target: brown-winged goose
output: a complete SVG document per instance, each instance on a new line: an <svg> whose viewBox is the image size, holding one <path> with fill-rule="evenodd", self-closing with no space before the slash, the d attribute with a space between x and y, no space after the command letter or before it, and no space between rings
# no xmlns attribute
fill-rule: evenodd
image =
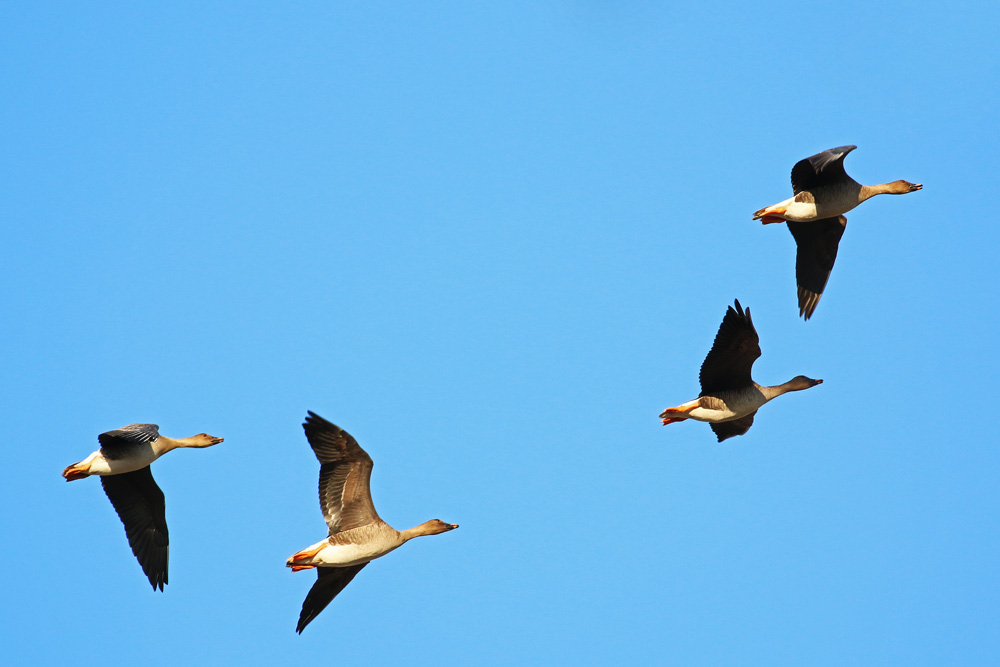
<svg viewBox="0 0 1000 667"><path fill-rule="evenodd" d="M69 466L62 473L67 482L95 475L100 476L103 488L124 526L129 544L154 590L163 590L163 586L168 583L168 531L165 516L165 498L153 477L149 465L155 460L170 450L183 447L203 448L220 443L223 439L202 433L188 438L173 439L160 435L156 424L132 424L98 435L100 448L85 459Z"/></svg>
<svg viewBox="0 0 1000 667"><path fill-rule="evenodd" d="M310 411L303 425L307 439L321 465L319 480L319 494L321 509L329 529L329 537L287 558L286 565L294 571L317 568L318 578L305 598L296 628L299 634L324 609L369 562L390 552L414 537L444 533L459 526L435 519L403 531L396 531L379 517L372 503L369 484L373 463L371 458L348 433Z"/></svg>
<svg viewBox="0 0 1000 667"><path fill-rule="evenodd" d="M880 194L903 194L922 189L922 185L910 183L904 180L870 186L859 184L846 174L843 164L845 157L857 146L849 145L828 150L800 161L793 167L791 177L794 196L790 199L756 211L753 219L761 219L763 224L786 222L797 244L796 271L800 314L807 321L814 312L834 265L840 240L845 230L847 220L843 215L870 197Z"/></svg>
<svg viewBox="0 0 1000 667"><path fill-rule="evenodd" d="M783 384L774 386L762 386L753 381L751 374L753 364L761 355L758 335L752 322L749 309L744 310L737 299L734 307L729 307L717 334L713 345L702 365L700 372L701 393L698 398L675 407L668 408L660 414L664 425L689 419L708 422L720 441L746 433L751 426L757 410L768 401L787 392L807 389L823 382L800 375Z"/></svg>

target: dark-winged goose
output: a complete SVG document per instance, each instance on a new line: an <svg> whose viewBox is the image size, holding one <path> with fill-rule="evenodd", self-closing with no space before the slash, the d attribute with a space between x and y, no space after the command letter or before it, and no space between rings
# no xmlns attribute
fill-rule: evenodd
<svg viewBox="0 0 1000 667"><path fill-rule="evenodd" d="M85 459L69 466L62 473L68 482L94 475L100 476L103 488L124 526L130 547L154 589L163 590L163 586L168 583L168 531L165 516L165 502L164 495L153 478L149 464L170 450L183 447L203 448L223 442L223 439L202 433L188 438L173 439L160 435L156 424L132 424L98 435L100 448Z"/></svg>
<svg viewBox="0 0 1000 667"><path fill-rule="evenodd" d="M762 386L753 381L751 373L755 360L761 356L758 335L751 319L749 308L744 311L737 299L734 307L729 307L717 334L713 345L702 365L700 372L701 393L698 398L675 407L668 408L660 414L664 425L689 419L710 423L719 441L746 433L751 426L757 409L774 398L790 391L798 391L818 385L823 382L800 375L781 385Z"/></svg>
<svg viewBox="0 0 1000 667"><path fill-rule="evenodd" d="M800 314L807 320L813 315L831 272L836 258L840 240L845 230L847 220L843 215L870 197L880 194L904 194L922 189L922 185L902 180L870 186L859 184L846 174L843 163L845 158L857 146L849 145L828 150L799 161L793 168L791 177L794 196L790 199L759 210L754 215L754 219L761 219L763 224L786 222L797 244L796 273Z"/></svg>

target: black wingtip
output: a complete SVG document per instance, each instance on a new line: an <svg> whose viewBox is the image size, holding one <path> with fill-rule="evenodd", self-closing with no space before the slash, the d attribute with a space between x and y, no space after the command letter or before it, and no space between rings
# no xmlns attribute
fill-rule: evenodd
<svg viewBox="0 0 1000 667"><path fill-rule="evenodd" d="M310 410L307 410L307 416L303 424L303 428L309 425L319 425L323 426L328 425L332 425L328 421Z"/></svg>
<svg viewBox="0 0 1000 667"><path fill-rule="evenodd" d="M307 618L305 612L303 612L298 620L295 631L297 634L301 635L303 631L315 617L315 615L311 616Z"/></svg>
<svg viewBox="0 0 1000 667"><path fill-rule="evenodd" d="M738 299L735 299L735 308L731 307L727 310L734 312L738 317L746 319L746 320L751 322L750 311L749 307L742 307Z"/></svg>

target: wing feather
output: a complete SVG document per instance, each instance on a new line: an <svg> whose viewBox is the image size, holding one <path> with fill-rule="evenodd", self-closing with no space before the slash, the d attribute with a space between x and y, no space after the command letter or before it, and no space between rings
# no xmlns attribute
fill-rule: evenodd
<svg viewBox="0 0 1000 667"><path fill-rule="evenodd" d="M840 241L846 229L846 217L840 216L808 222L787 222L788 227L797 244L796 265L796 276L800 314L806 321L812 316L828 281L837 256Z"/></svg>
<svg viewBox="0 0 1000 667"><path fill-rule="evenodd" d="M347 432L310 411L303 425L307 439L321 464L319 480L319 492L320 504L331 535L375 522L380 520L371 500L370 489L370 477L373 463L370 457Z"/></svg>
<svg viewBox="0 0 1000 667"><path fill-rule="evenodd" d="M122 458L132 449L136 446L153 442L159 438L158 426L154 424L131 424L121 428L100 434L98 438L101 450L105 457L112 460Z"/></svg>
<svg viewBox="0 0 1000 667"><path fill-rule="evenodd" d="M744 310L737 299L734 307L729 307L717 334L713 345L700 370L701 396L752 385L751 373L753 364L761 355L758 335L752 322L749 309Z"/></svg>
<svg viewBox="0 0 1000 667"><path fill-rule="evenodd" d="M741 418L729 421L716 423L711 423L711 428L717 436L720 443L729 438L745 434L752 425L756 411Z"/></svg>
<svg viewBox="0 0 1000 667"><path fill-rule="evenodd" d="M843 166L844 158L857 147L853 145L848 145L827 150L799 161L794 166L791 173L791 178L793 193L797 194L803 191L810 191L845 179L849 179Z"/></svg>
<svg viewBox="0 0 1000 667"><path fill-rule="evenodd" d="M115 475L101 476L101 482L105 492L123 524L130 547L154 589L163 590L163 586L168 583L168 559L169 543L168 530L165 518L165 497L152 476L149 466L132 472Z"/></svg>
<svg viewBox="0 0 1000 667"><path fill-rule="evenodd" d="M358 565L343 567L317 567L317 580L311 588L304 601L295 631L300 634L309 623L325 609L329 604L353 579L368 563L366 562Z"/></svg>

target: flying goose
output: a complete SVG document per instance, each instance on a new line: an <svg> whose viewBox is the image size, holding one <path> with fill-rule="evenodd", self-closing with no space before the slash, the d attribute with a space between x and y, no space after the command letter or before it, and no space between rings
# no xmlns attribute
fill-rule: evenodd
<svg viewBox="0 0 1000 667"><path fill-rule="evenodd" d="M713 345L702 365L700 372L701 393L697 399L664 410L660 415L664 425L689 419L709 422L719 441L746 433L752 425L757 410L768 401L787 392L807 389L823 382L800 375L780 385L763 387L752 380L751 373L753 364L761 355L758 335L752 322L749 309L744 310L737 299L734 307L729 307L717 334Z"/></svg>
<svg viewBox="0 0 1000 667"><path fill-rule="evenodd" d="M165 516L165 502L164 495L153 478L149 464L170 450L182 447L204 448L223 442L223 439L202 433L188 438L173 439L160 435L156 424L133 424L98 435L100 448L85 459L67 467L62 474L68 482L94 475L100 476L103 488L123 524L130 547L154 589L162 591L168 580L168 531Z"/></svg>
<svg viewBox="0 0 1000 667"><path fill-rule="evenodd" d="M373 461L352 436L335 425L309 411L303 427L308 441L321 465L319 479L320 506L329 529L329 537L287 558L286 565L294 571L316 568L318 578L305 598L296 628L298 634L322 611L371 560L381 557L415 537L443 533L459 527L436 519L402 531L395 530L379 517L372 503L369 484Z"/></svg>
<svg viewBox="0 0 1000 667"><path fill-rule="evenodd" d="M902 180L870 186L859 184L846 174L843 164L845 157L857 146L849 145L828 150L800 161L793 167L791 177L794 196L790 199L754 212L754 219L761 219L763 224L786 222L797 244L796 271L800 315L807 321L814 312L832 270L847 221L843 214L851 210L870 197L880 194L903 194L922 189L922 185Z"/></svg>

